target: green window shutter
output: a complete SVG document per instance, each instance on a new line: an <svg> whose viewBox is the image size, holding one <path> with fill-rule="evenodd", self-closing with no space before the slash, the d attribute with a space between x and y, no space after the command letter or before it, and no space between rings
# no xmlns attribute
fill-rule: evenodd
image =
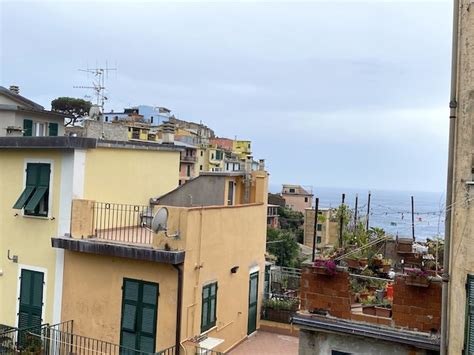
<svg viewBox="0 0 474 355"><path fill-rule="evenodd" d="M22 269L21 274L20 299L18 318L18 328L23 328L40 327L42 320L43 295L44 273L33 271L25 269Z"/></svg>
<svg viewBox="0 0 474 355"><path fill-rule="evenodd" d="M158 284L140 281L136 280L124 279L123 287L122 310L121 333L121 339L120 344L126 348L139 350L148 353L155 353L157 312L159 291Z"/></svg>
<svg viewBox="0 0 474 355"><path fill-rule="evenodd" d="M23 136L32 136L33 122L33 121L28 119L24 119L23 122Z"/></svg>
<svg viewBox="0 0 474 355"><path fill-rule="evenodd" d="M36 166L36 171L37 177L36 184L36 188L34 193L28 202L26 203L25 208L26 211L32 212L36 211L41 200L45 197L47 198L47 193L49 189L50 175L50 164L28 164L28 166Z"/></svg>
<svg viewBox="0 0 474 355"><path fill-rule="evenodd" d="M322 231L322 225L318 223L317 226L317 231Z"/></svg>
<svg viewBox="0 0 474 355"><path fill-rule="evenodd" d="M13 206L14 209L22 209L29 200L36 188L39 177L40 168L40 164L34 164L28 163L26 171L26 184L25 188L20 196ZM49 181L48 184L49 186Z"/></svg>
<svg viewBox="0 0 474 355"><path fill-rule="evenodd" d="M213 283L203 287L202 296L201 326L201 333L205 332L216 325L217 286L217 283Z"/></svg>
<svg viewBox="0 0 474 355"><path fill-rule="evenodd" d="M474 275L467 275L466 294L466 310L465 333L465 339L464 354L470 354L474 353Z"/></svg>
<svg viewBox="0 0 474 355"><path fill-rule="evenodd" d="M58 136L58 123L50 123L48 124L49 136Z"/></svg>

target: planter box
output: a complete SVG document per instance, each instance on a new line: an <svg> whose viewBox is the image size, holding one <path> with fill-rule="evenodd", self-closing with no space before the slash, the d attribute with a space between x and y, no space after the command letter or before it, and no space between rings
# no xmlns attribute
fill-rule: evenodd
<svg viewBox="0 0 474 355"><path fill-rule="evenodd" d="M417 254L409 254L404 257L405 264L414 264L421 265L421 264L423 260L422 256Z"/></svg>
<svg viewBox="0 0 474 355"><path fill-rule="evenodd" d="M376 314L376 307L374 306L365 306L362 308L362 312L363 314L375 316Z"/></svg>
<svg viewBox="0 0 474 355"><path fill-rule="evenodd" d="M312 273L319 275L333 276L332 275L334 274L330 272L329 271L326 266L316 266L318 267L313 266L312 269Z"/></svg>
<svg viewBox="0 0 474 355"><path fill-rule="evenodd" d="M376 305L375 310L376 316L381 317L390 318L391 316L392 311L390 308L382 307L377 307Z"/></svg>
<svg viewBox="0 0 474 355"><path fill-rule="evenodd" d="M346 262L348 267L350 268L357 269L360 267L359 262L359 260L357 259L345 259Z"/></svg>
<svg viewBox="0 0 474 355"><path fill-rule="evenodd" d="M419 287L429 287L431 280L428 278L424 276L406 276L405 279L405 284L407 285Z"/></svg>
<svg viewBox="0 0 474 355"><path fill-rule="evenodd" d="M397 252L400 253L411 253L412 251L412 241L408 242L400 242L400 240L397 244Z"/></svg>
<svg viewBox="0 0 474 355"><path fill-rule="evenodd" d="M294 312L287 310L282 310L266 308L264 311L264 317L262 317L266 320L273 321L281 323L290 323L291 317Z"/></svg>

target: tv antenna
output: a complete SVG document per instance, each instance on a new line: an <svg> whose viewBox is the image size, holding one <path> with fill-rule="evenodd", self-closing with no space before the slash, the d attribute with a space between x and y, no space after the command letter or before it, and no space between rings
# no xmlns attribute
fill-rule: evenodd
<svg viewBox="0 0 474 355"><path fill-rule="evenodd" d="M108 99L106 93L105 80L108 79L108 75L109 71L116 71L118 68L109 68L106 60L105 68L98 67L94 68L78 69L80 71L88 73L93 75L92 86L73 86L73 88L84 89L92 89L96 100L96 105L101 107L101 112L104 113L104 107L105 103Z"/></svg>

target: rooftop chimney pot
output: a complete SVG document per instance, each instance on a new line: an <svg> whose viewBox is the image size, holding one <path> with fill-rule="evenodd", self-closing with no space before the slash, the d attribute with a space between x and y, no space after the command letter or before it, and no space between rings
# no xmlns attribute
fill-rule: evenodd
<svg viewBox="0 0 474 355"><path fill-rule="evenodd" d="M20 91L19 86L13 85L12 84L9 88L10 91L16 94L19 94Z"/></svg>

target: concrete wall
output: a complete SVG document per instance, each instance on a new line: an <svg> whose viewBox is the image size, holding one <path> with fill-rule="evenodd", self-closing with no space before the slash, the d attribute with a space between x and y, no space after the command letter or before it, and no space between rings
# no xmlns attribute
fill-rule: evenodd
<svg viewBox="0 0 474 355"><path fill-rule="evenodd" d="M473 197L472 187L466 186L466 181L472 181L471 167L472 169L473 148L474 94L473 60L474 56L474 13L471 1L467 0L460 0L460 7L459 11L460 25L458 48L458 93L457 97L458 105L456 115L457 129L455 133L455 148L453 194L454 207L451 211L452 221L451 237L452 241L450 258L449 311L448 340L449 354L460 354L463 350L465 330L466 288L467 274L474 274L474 235L473 230L474 210L471 203L465 203L466 199Z"/></svg>
<svg viewBox="0 0 474 355"><path fill-rule="evenodd" d="M188 207L195 206L199 206L224 205L225 178L221 176L200 176L200 177L192 180L187 183L174 192L167 195L160 199L160 204L163 205Z"/></svg>
<svg viewBox="0 0 474 355"><path fill-rule="evenodd" d="M149 199L153 196L160 195L170 191L178 185L179 152L132 149L97 148L88 152L86 157L84 198L103 202L148 205Z"/></svg>
<svg viewBox="0 0 474 355"><path fill-rule="evenodd" d="M158 283L160 295L158 300L156 346L157 351L161 350L174 345L176 324L177 290L177 271L170 265L120 258L65 251L64 284L62 315L63 321L74 320L74 333L116 344L120 344L120 334L123 278L128 278Z"/></svg>
<svg viewBox="0 0 474 355"><path fill-rule="evenodd" d="M109 123L105 123L101 121L89 120L85 120L83 127L76 126L72 127L66 127L66 134L76 134L77 136L110 140L124 141L128 140L128 128L121 124Z"/></svg>
<svg viewBox="0 0 474 355"><path fill-rule="evenodd" d="M369 354L374 355L418 355L429 354L424 350L416 349L405 345L371 339L364 337L351 336L346 334L342 335L319 332L312 331L305 329L300 329L299 336L299 355L331 355L333 350L344 352L354 355L365 355Z"/></svg>

